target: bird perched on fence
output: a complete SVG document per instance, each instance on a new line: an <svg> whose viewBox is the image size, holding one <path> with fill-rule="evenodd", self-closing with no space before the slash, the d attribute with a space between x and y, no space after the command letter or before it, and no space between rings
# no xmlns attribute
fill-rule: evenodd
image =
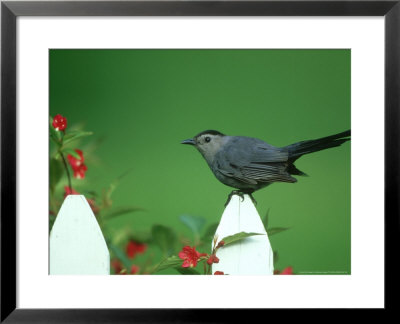
<svg viewBox="0 0 400 324"><path fill-rule="evenodd" d="M193 138L182 141L181 143L195 146L202 155L218 180L224 184L239 190L232 191L228 199L227 204L233 194L237 194L243 197L243 194L248 194L255 203L255 201L251 194L255 191L265 187L274 182L284 182L293 183L298 181L293 175L301 176L306 174L295 167L294 162L303 155L338 146L349 140L351 134L350 130L333 135L317 139L298 142L284 147L276 147L265 142L259 139L241 136L231 136L225 135L218 131L212 130L207 130L198 134Z"/></svg>

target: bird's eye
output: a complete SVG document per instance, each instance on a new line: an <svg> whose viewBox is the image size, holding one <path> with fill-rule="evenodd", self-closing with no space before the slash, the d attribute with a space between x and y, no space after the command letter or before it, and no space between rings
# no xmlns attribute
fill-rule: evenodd
<svg viewBox="0 0 400 324"><path fill-rule="evenodd" d="M207 142L207 143L211 141L211 138L209 137L205 137L205 142Z"/></svg>

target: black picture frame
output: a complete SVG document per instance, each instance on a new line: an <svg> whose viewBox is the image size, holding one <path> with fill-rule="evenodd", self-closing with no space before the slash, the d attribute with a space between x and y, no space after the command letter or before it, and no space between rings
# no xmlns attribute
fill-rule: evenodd
<svg viewBox="0 0 400 324"><path fill-rule="evenodd" d="M10 323L78 323L99 322L103 323L154 322L174 322L178 323L205 322L224 322L241 312L265 312L266 310L219 309L210 311L187 309L174 310L170 309L82 309L16 309L16 303L16 168L16 42L17 38L16 19L20 16L384 16L385 20L385 251L385 310L397 308L394 296L399 282L394 262L398 257L400 220L399 219L399 162L400 148L399 144L400 70L400 0L388 1L383 0L377 1L284 1L262 0L259 1L78 1L1 1L1 8L1 296L1 322ZM369 153L366 151L366 164Z"/></svg>

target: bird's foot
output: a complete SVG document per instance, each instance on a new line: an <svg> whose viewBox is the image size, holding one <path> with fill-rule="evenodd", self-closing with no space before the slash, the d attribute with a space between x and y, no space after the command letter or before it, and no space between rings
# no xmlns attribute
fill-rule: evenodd
<svg viewBox="0 0 400 324"><path fill-rule="evenodd" d="M252 193L250 193L248 194L251 199L251 200L256 207L257 203L257 202L253 196Z"/></svg>
<svg viewBox="0 0 400 324"><path fill-rule="evenodd" d="M244 195L247 194L248 194L252 201L254 205L257 205L257 203L253 196L252 197L252 193L246 192L239 190L233 190L228 196L228 198L224 206L225 208L228 205L233 195L238 195L241 199L241 201L244 201Z"/></svg>
<svg viewBox="0 0 400 324"><path fill-rule="evenodd" d="M233 190L228 196L226 203L224 205L225 208L229 203L233 195L237 195L242 198L242 202L244 199L244 193L239 190Z"/></svg>

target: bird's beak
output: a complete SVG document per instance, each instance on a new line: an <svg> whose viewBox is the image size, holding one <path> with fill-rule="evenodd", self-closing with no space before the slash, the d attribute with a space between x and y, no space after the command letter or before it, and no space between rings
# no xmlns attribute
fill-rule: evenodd
<svg viewBox="0 0 400 324"><path fill-rule="evenodd" d="M183 141L180 143L183 144L195 145L195 141L192 139L187 139Z"/></svg>

